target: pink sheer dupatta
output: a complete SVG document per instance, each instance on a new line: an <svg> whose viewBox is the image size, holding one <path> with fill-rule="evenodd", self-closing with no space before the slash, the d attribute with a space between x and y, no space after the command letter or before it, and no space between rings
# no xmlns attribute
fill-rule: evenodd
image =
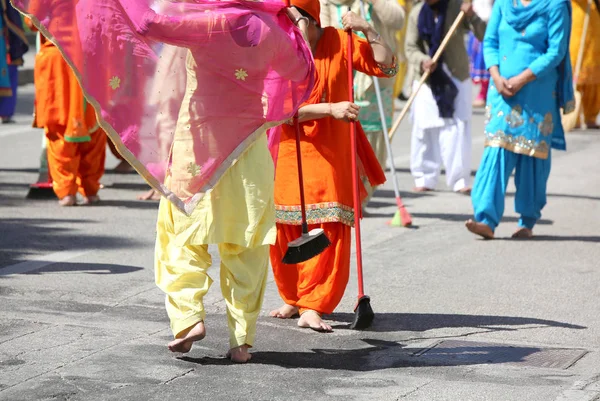
<svg viewBox="0 0 600 401"><path fill-rule="evenodd" d="M208 0L168 1L133 0L12 0L15 7L28 16L46 37L56 44L75 73L89 101L96 109L102 126L117 146L118 150L149 184L188 215L201 198L256 139L270 129L269 144L275 158L279 139L277 126L289 119L308 97L313 86L314 66L310 50L299 32L285 14L285 7L281 0L254 1Z"/></svg>

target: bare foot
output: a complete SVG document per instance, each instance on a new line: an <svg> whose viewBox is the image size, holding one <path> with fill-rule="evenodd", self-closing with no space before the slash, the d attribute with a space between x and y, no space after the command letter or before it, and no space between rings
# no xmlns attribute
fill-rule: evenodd
<svg viewBox="0 0 600 401"><path fill-rule="evenodd" d="M512 238L526 239L534 237L533 236L533 231L525 227L520 227L518 230L513 233Z"/></svg>
<svg viewBox="0 0 600 401"><path fill-rule="evenodd" d="M246 363L251 360L251 355L248 350L249 350L249 345L241 345L243 346L236 347L229 350L226 356L233 362L238 363Z"/></svg>
<svg viewBox="0 0 600 401"><path fill-rule="evenodd" d="M460 194L467 195L471 195L472 189L469 187L465 187L467 188L463 188L457 191Z"/></svg>
<svg viewBox="0 0 600 401"><path fill-rule="evenodd" d="M415 187L414 189L413 187L413 192L427 192L434 191L433 189L426 187Z"/></svg>
<svg viewBox="0 0 600 401"><path fill-rule="evenodd" d="M308 310L302 314L297 324L300 327L305 328L309 328L319 332L331 332L333 331L332 327L324 322L323 321L319 313L313 310Z"/></svg>
<svg viewBox="0 0 600 401"><path fill-rule="evenodd" d="M465 223L466 228L471 232L484 238L485 239L494 239L494 233L491 228L487 225L483 223L476 222L471 219Z"/></svg>
<svg viewBox="0 0 600 401"><path fill-rule="evenodd" d="M72 206L76 205L76 197L73 195L68 195L59 200L59 205L64 207L68 206Z"/></svg>
<svg viewBox="0 0 600 401"><path fill-rule="evenodd" d="M284 319L288 319L298 315L299 310L298 307L292 305L284 304L283 306L270 312L269 316Z"/></svg>
<svg viewBox="0 0 600 401"><path fill-rule="evenodd" d="M150 190L139 195L137 197L138 200L160 200L161 196L156 190L152 189L150 189Z"/></svg>
<svg viewBox="0 0 600 401"><path fill-rule="evenodd" d="M114 168L114 172L119 173L126 174L124 173L129 173L134 171L133 167L127 162L124 160L123 160Z"/></svg>
<svg viewBox="0 0 600 401"><path fill-rule="evenodd" d="M473 100L472 106L475 108L481 108L485 106L486 104L485 100L480 98L477 98L474 102Z"/></svg>
<svg viewBox="0 0 600 401"><path fill-rule="evenodd" d="M93 196L84 197L84 199L82 203L82 205L86 205L87 206L97 204L101 201L100 200L99 196L95 195Z"/></svg>
<svg viewBox="0 0 600 401"><path fill-rule="evenodd" d="M201 321L195 325L191 327L189 331L180 333L181 337L171 341L168 345L169 350L172 352L186 353L190 351L194 342L202 340L206 336L206 331L205 326L203 321Z"/></svg>

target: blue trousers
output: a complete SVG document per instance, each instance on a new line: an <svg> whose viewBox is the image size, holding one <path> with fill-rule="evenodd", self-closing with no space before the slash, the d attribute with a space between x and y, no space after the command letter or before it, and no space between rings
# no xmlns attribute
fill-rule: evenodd
<svg viewBox="0 0 600 401"><path fill-rule="evenodd" d="M472 191L472 199L475 221L487 224L494 231L498 225L504 212L505 196L509 179L514 169L516 190L515 199L515 211L520 215L519 226L532 229L541 216L541 211L546 203L546 194L547 182L551 167L551 159L550 152L546 160L514 153L503 148L495 147L486 147L477 173Z"/></svg>
<svg viewBox="0 0 600 401"><path fill-rule="evenodd" d="M11 84L12 92L13 92L11 97L6 97L0 98L0 117L12 117L15 113L16 106L17 100L18 78L18 67L13 65L9 65L8 68L9 79Z"/></svg>

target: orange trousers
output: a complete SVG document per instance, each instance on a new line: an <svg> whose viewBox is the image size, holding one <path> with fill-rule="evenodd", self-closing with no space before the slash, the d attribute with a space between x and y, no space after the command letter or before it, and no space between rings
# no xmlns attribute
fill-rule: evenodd
<svg viewBox="0 0 600 401"><path fill-rule="evenodd" d="M351 227L341 223L327 223L309 226L309 230L316 228L322 228L331 242L330 246L319 255L305 262L294 265L285 265L281 261L288 249L287 243L301 236L301 226L281 224L277 223L277 243L271 247L270 256L276 282L280 295L286 304L296 306L300 309L300 313L308 309L324 314L332 313L343 297L349 277L351 242Z"/></svg>
<svg viewBox="0 0 600 401"><path fill-rule="evenodd" d="M60 127L46 128L48 166L53 182L53 189L59 199L63 198L68 195L74 195L79 192L86 197L96 195L100 188L100 179L104 172L106 141L106 135L101 129L91 135L91 141L74 143L65 141L64 136L64 129Z"/></svg>

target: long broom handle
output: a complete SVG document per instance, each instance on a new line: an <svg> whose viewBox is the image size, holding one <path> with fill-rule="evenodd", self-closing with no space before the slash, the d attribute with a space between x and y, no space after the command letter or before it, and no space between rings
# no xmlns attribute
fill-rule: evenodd
<svg viewBox="0 0 600 401"><path fill-rule="evenodd" d="M389 159L393 182L394 191L396 199L400 198L400 194L395 170L394 159L390 142L390 139L387 135L388 130L381 96L381 92L379 83L379 79L376 77L372 77L377 100L380 117L382 128L382 133L384 136L384 140ZM366 11L365 6L363 0L360 0L361 13L364 19L366 19Z"/></svg>
<svg viewBox="0 0 600 401"><path fill-rule="evenodd" d="M584 52L585 43L590 20L591 8L592 0L588 0L588 4L585 17L584 16L584 21L583 28L580 41L580 46L578 52L575 69L574 80L576 83L578 80L582 65Z"/></svg>
<svg viewBox="0 0 600 401"><path fill-rule="evenodd" d="M401 112L399 116L394 123L389 133L390 140L392 140L394 135L415 99L419 91L428 78L429 78L430 72L426 71L421 78L416 89L412 93ZM462 10L456 18L432 59L433 63L437 63L448 43L462 22L466 14ZM441 69L441 66L436 67Z"/></svg>
<svg viewBox="0 0 600 401"><path fill-rule="evenodd" d="M293 120L294 122L296 141L296 149L298 172L299 189L300 195L300 199L302 223L302 230L303 234L308 233L308 227L306 215L305 197L304 188L303 172L302 163L301 148L300 135L301 137L300 129L298 113L296 113ZM294 103L295 105L295 98Z"/></svg>
<svg viewBox="0 0 600 401"><path fill-rule="evenodd" d="M358 281L358 298L364 296L364 290L362 266L362 255L361 236L360 223L361 207L359 187L359 181L357 163L357 149L356 126L356 121L352 120L350 123L352 174L353 184L354 216L356 245L356 257ZM348 97L350 102L354 102L353 83L353 69L352 56L353 54L352 31L348 29L347 48L347 62L348 84Z"/></svg>

